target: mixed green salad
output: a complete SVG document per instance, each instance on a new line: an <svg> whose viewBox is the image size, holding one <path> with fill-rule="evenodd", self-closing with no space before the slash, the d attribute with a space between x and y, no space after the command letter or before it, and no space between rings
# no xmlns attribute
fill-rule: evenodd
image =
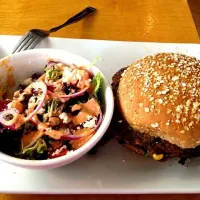
<svg viewBox="0 0 200 200"><path fill-rule="evenodd" d="M103 82L102 75L98 73L94 75L84 67L75 65L73 64L69 66L63 63L53 61L49 61L46 66L44 73L40 75L36 74L26 80L19 86L19 90L15 92L12 99L7 99L0 102L0 151L15 157L26 159L37 160L51 159L65 155L70 152L79 148L89 141L91 137L95 134L102 121L102 112L101 103L99 92Z"/></svg>

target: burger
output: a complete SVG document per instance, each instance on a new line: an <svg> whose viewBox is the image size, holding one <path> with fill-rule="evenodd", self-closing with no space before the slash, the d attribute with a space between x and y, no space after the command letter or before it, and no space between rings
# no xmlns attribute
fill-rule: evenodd
<svg viewBox="0 0 200 200"><path fill-rule="evenodd" d="M176 157L180 158L179 163L184 164L187 159L200 156L200 61L196 58L181 54L171 53L158 53L158 54L147 56L120 70L113 77L112 86L115 98L115 108L113 120L111 126L115 130L118 141L130 149L139 154L152 157L156 160L165 161L170 158Z"/></svg>

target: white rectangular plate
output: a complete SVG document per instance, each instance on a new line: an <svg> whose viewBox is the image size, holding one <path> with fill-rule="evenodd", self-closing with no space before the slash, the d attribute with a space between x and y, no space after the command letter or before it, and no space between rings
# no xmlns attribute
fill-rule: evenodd
<svg viewBox="0 0 200 200"><path fill-rule="evenodd" d="M97 154L92 156L87 155L75 162L67 166L58 169L38 171L22 169L0 162L0 193L28 193L67 194L72 193L76 194L81 193L163 193L200 193L200 159L194 159L185 167L178 164L176 159L168 161L164 163L157 162L150 158L136 155L120 145L114 139L99 150ZM63 49L80 55L91 61L98 55L102 59L96 64L106 75L110 82L113 74L121 68L146 55L158 52L180 52L195 56L200 58L200 45L196 44L173 44L122 42L110 41L84 40L55 38L51 38L43 41L37 48L45 47L50 48ZM11 53L12 49L17 42L19 38L18 36L0 36L0 58L1 58Z"/></svg>

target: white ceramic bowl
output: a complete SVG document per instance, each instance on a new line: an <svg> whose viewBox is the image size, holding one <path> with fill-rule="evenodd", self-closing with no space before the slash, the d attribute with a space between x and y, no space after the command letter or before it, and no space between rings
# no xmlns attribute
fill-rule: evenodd
<svg viewBox="0 0 200 200"><path fill-rule="evenodd" d="M62 62L66 64L87 65L91 63L87 60L77 55L62 50L46 49L34 49L14 54L0 60L0 71L1 81L5 81L8 73L7 68L3 67L7 64L8 66L12 66L14 70L12 72L15 78L15 80L20 81L31 76L34 73L39 72L43 72L44 68L46 64L49 59ZM46 169L59 167L70 163L78 159L88 152L92 148L93 148L102 137L106 131L110 123L113 113L114 105L113 94L110 85L104 75L102 75L104 82L104 86L101 90L101 97L103 101L104 105L103 116L103 120L101 125L94 136L84 145L80 148L67 155L53 159L45 160L26 160L13 157L0 152L0 159L11 164L22 167L26 168L39 169ZM101 71L97 67L93 66L90 69L91 72L95 74ZM16 88L11 89L17 89Z"/></svg>

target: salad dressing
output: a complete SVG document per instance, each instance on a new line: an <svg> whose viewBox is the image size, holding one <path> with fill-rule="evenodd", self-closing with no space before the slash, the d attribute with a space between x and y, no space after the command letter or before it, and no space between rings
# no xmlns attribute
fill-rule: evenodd
<svg viewBox="0 0 200 200"><path fill-rule="evenodd" d="M100 73L93 75L88 70L83 67L79 67L74 64L70 66L52 61L49 61L46 66L45 73L37 79L29 78L26 82L26 87L15 92L12 100L4 101L4 103L0 104L0 122L4 135L4 130L12 130L13 134L20 131L21 145L21 151L12 156L22 157L26 159L53 158L65 155L71 150L75 150L79 148L89 141L91 137L95 134L102 121L102 114L101 107L99 103L99 92L102 82L102 78ZM56 144L59 144L56 149Z"/></svg>

